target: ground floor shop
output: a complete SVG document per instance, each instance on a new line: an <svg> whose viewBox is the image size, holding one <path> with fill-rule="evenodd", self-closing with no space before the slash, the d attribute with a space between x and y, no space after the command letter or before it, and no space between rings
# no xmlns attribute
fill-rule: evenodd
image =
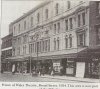
<svg viewBox="0 0 100 89"><path fill-rule="evenodd" d="M96 54L94 55L92 54L95 54L91 51L92 52L88 51L84 51L82 52L73 54L55 55L40 57L37 58L39 59L32 57L22 58L25 60L22 60L18 61L17 59L14 61L12 61L10 60L5 63L2 63L3 72L4 71L11 71L12 73L12 69L16 70L15 71L15 73L33 73L34 70L37 73L47 74L52 75L52 70L54 73L54 75L58 75L63 76L63 75L76 77L87 78L100 78L100 54L95 53ZM14 67L13 69L13 65L15 65L15 69Z"/></svg>

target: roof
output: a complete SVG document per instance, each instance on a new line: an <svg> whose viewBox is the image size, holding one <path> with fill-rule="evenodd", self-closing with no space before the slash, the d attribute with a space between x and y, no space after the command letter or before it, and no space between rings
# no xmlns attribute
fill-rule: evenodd
<svg viewBox="0 0 100 89"><path fill-rule="evenodd" d="M22 19L26 17L38 9L44 6L50 2L50 0L47 0L45 1L39 5L29 11L14 21L10 23L12 24L9 25L11 25L15 23L16 23Z"/></svg>

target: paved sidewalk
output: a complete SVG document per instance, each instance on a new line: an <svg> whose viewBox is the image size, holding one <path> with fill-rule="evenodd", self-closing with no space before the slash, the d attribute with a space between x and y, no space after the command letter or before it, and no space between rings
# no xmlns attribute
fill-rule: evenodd
<svg viewBox="0 0 100 89"><path fill-rule="evenodd" d="M39 76L42 77L46 78L59 79L64 80L77 81L83 82L94 83L100 83L100 79L96 79L84 78L73 77L65 76L59 76L57 75L53 76L49 75L45 75L43 76Z"/></svg>
<svg viewBox="0 0 100 89"><path fill-rule="evenodd" d="M42 76L44 75L39 76L39 75L36 77L43 77L41 78L45 77L43 78L56 79L63 80L76 81L82 82L95 83L100 83L100 79L86 78L73 77L67 76L54 75L54 76L44 74L46 75ZM20 73L15 73L15 75L20 75L33 76L31 75L29 74L31 73L25 73L27 74L23 73L24 74ZM10 72L4 72L7 73L12 73Z"/></svg>

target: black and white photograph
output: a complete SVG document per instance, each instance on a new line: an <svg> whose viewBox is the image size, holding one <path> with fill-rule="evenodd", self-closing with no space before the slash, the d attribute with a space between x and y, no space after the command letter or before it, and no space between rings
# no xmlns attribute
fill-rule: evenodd
<svg viewBox="0 0 100 89"><path fill-rule="evenodd" d="M100 1L80 0L1 0L1 9L0 38L0 82L35 82L39 83L40 82L45 82L66 83L86 83L90 83L94 84L95 83L100 84ZM38 88L41 89L51 89L49 88ZM53 89L62 89L60 88L50 88Z"/></svg>

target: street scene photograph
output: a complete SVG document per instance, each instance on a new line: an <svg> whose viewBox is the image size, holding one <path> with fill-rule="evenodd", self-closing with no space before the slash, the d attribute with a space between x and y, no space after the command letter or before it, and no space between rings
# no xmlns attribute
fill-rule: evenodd
<svg viewBox="0 0 100 89"><path fill-rule="evenodd" d="M2 0L1 3L1 20L0 43L0 82L52 82L73 83L100 83L100 1L80 0Z"/></svg>

